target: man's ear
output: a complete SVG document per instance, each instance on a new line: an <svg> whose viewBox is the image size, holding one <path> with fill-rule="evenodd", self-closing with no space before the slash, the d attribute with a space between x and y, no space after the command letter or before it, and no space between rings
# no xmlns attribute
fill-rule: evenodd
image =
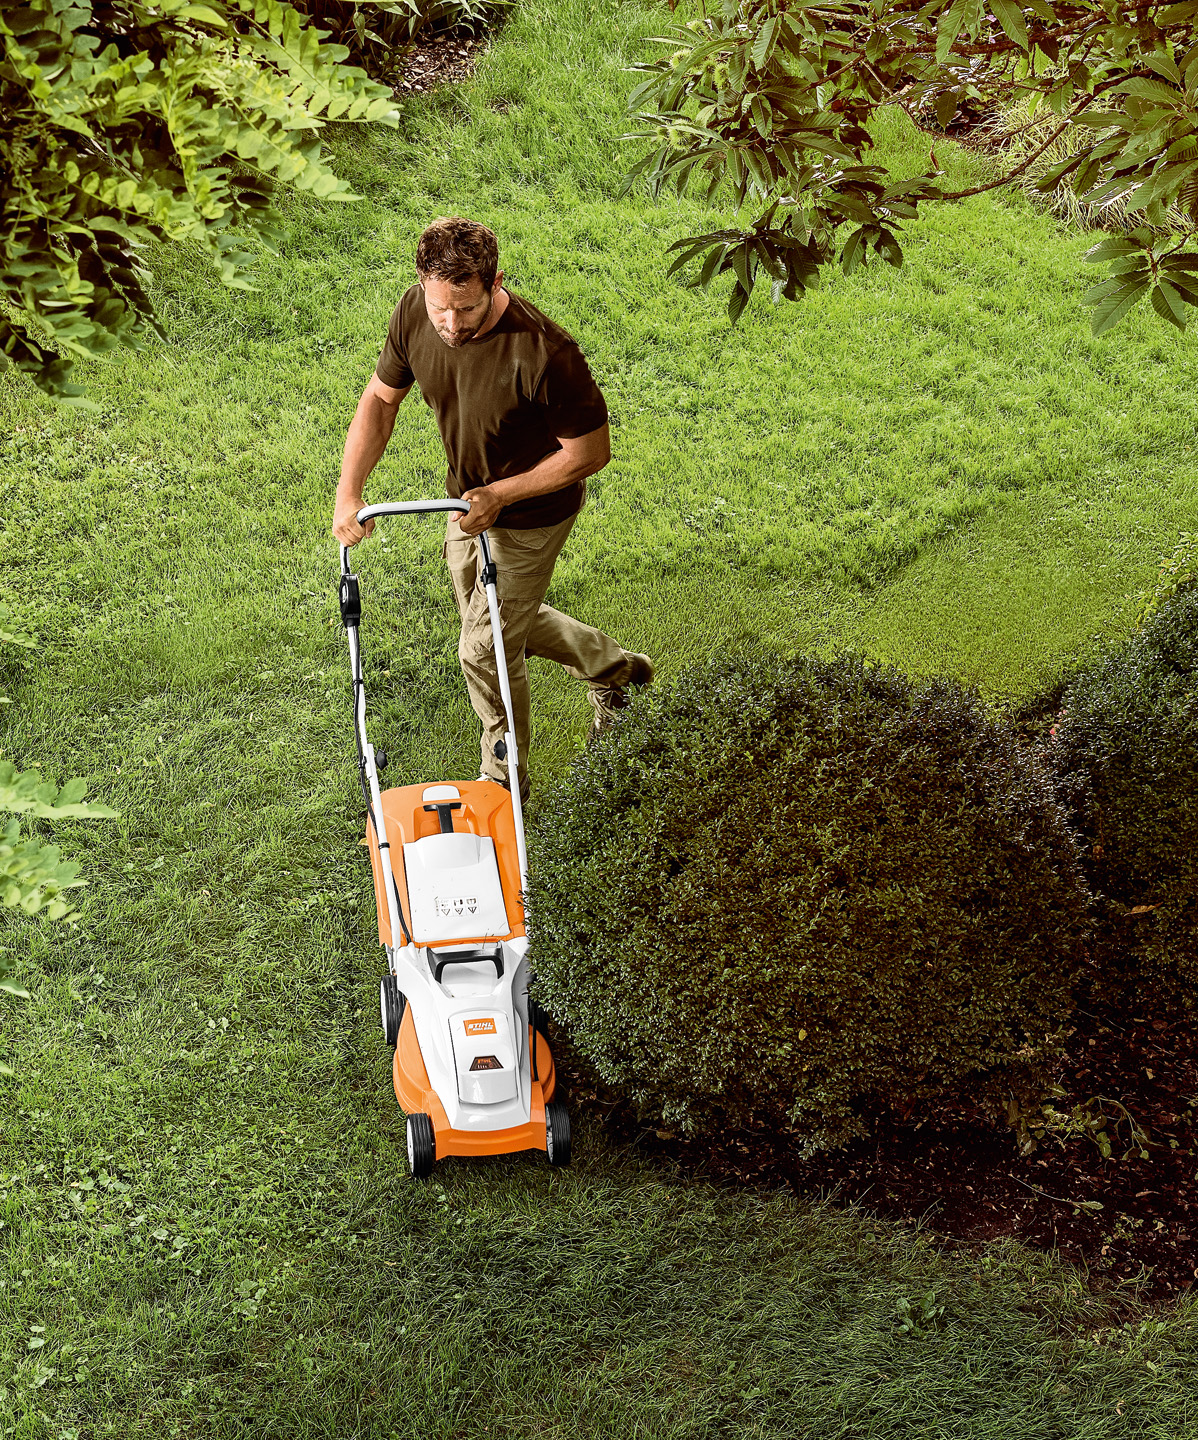
<svg viewBox="0 0 1198 1440"><path fill-rule="evenodd" d="M504 272L500 270L497 273L493 284L492 291L493 294L497 295L500 288L501 288L504 277Z"/></svg>

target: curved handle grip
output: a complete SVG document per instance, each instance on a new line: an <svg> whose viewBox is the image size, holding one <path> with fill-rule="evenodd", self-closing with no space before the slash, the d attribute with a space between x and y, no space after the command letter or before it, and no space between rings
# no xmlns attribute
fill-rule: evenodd
<svg viewBox="0 0 1198 1440"><path fill-rule="evenodd" d="M465 514L469 512L469 505L462 500L448 499L407 502L387 502L364 507L357 512L356 518L359 525L363 525L366 520L384 515L399 514L427 513L453 511Z"/></svg>

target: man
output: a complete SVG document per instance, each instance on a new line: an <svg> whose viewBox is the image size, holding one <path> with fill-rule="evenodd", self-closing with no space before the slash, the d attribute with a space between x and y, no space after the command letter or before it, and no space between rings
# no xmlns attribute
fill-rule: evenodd
<svg viewBox="0 0 1198 1440"><path fill-rule="evenodd" d="M543 604L555 561L585 500L585 480L608 464L610 453L607 407L581 352L569 334L524 299L503 288L496 236L482 224L455 217L435 220L420 236L416 257L417 284L406 290L391 318L385 345L347 433L332 532L346 546L356 545L375 525L358 526L364 484L392 434L398 408L414 382L435 414L448 460L447 491L470 504L469 514L449 516L444 551L462 624L458 653L473 707L482 724L482 777L507 784L507 763L495 750L506 729L476 535L486 530L497 568L497 588L519 754L522 798L528 798L530 709L526 655L553 659L588 685L596 734L627 704L627 686L649 684L654 670L646 655L626 652L609 636Z"/></svg>

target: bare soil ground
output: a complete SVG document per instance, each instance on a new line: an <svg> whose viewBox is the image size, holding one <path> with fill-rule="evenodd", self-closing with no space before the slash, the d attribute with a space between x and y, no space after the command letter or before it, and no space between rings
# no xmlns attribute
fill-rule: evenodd
<svg viewBox="0 0 1198 1440"><path fill-rule="evenodd" d="M872 1138L804 1161L785 1136L764 1131L735 1134L713 1141L689 1141L642 1125L623 1097L596 1082L562 1037L551 1032L556 1064L573 1112L588 1109L601 1117L613 1139L652 1155L668 1156L696 1177L736 1186L791 1187L796 1194L858 1204L884 1218L920 1223L947 1242L973 1244L1011 1237L1087 1268L1092 1288L1117 1302L1120 1290L1151 1303L1163 1303L1192 1288L1198 1278L1198 1043L1191 1023L1142 1015L1079 1012L1056 1078L1069 1097L1054 1102L1063 1113L1095 1096L1108 1102L1090 1109L1107 1115L1111 1157L1104 1158L1095 1139L1083 1134L1061 1142L1049 1138L1028 1156L1020 1155L1017 1137L949 1096L921 1114L880 1116ZM1146 1159L1133 1139L1121 1106L1147 1136Z"/></svg>
<svg viewBox="0 0 1198 1440"><path fill-rule="evenodd" d="M412 45L393 88L397 97L401 99L405 93L430 91L442 84L459 83L473 74L479 56L489 45L489 36L476 37L463 29L421 37Z"/></svg>

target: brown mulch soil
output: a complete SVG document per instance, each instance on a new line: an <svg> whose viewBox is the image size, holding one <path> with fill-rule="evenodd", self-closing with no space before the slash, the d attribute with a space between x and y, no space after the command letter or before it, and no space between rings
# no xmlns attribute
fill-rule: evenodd
<svg viewBox="0 0 1198 1440"><path fill-rule="evenodd" d="M418 38L404 57L393 85L394 94L401 99L406 93L427 92L442 84L460 82L472 76L479 57L489 43L487 36L477 37L463 29Z"/></svg>
<svg viewBox="0 0 1198 1440"><path fill-rule="evenodd" d="M1192 1023L1142 1016L1078 1013L1057 1078L1069 1097L1053 1102L1060 1112L1100 1095L1113 1148L1108 1160L1089 1136L1074 1136L1064 1143L1048 1138L1031 1154L1021 1157L1014 1130L999 1128L968 1107L945 1100L921 1115L891 1116L878 1121L872 1138L806 1160L797 1156L786 1136L764 1132L731 1134L722 1140L690 1141L639 1124L632 1106L592 1075L560 1033L553 1036L555 1063L571 1107L599 1115L612 1138L649 1156L668 1157L693 1176L735 1186L790 1187L797 1195L859 1205L883 1218L918 1223L946 1240L975 1244L1009 1237L1087 1268L1092 1288L1118 1301L1118 1293L1161 1304L1194 1287L1198 1274L1198 1044ZM1148 1136L1147 1160L1131 1142L1127 1119L1112 1101L1118 1101ZM1079 1209L1078 1200L1102 1207Z"/></svg>

